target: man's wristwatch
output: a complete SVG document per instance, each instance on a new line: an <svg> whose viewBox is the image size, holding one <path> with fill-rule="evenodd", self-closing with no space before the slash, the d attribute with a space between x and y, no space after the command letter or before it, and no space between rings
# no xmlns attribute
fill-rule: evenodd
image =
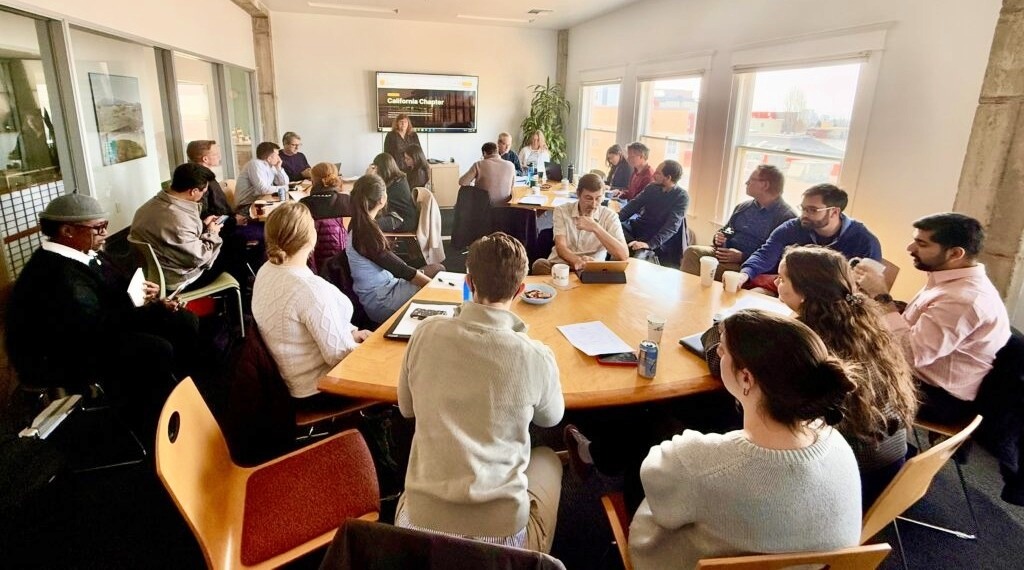
<svg viewBox="0 0 1024 570"><path fill-rule="evenodd" d="M883 304L891 304L894 300L892 296L888 293L885 293L874 296L874 300L877 302Z"/></svg>

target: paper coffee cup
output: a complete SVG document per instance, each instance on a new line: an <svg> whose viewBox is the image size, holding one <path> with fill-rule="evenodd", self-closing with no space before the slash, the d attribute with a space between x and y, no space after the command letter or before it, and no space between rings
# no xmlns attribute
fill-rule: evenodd
<svg viewBox="0 0 1024 570"><path fill-rule="evenodd" d="M713 284L715 273L719 264L719 262L717 258L710 256L705 256L700 258L700 282L702 287L709 287Z"/></svg>
<svg viewBox="0 0 1024 570"><path fill-rule="evenodd" d="M663 333L666 321L666 318L656 315L647 315L647 336L645 339L660 345Z"/></svg>
<svg viewBox="0 0 1024 570"><path fill-rule="evenodd" d="M744 280L744 275L741 273L733 271L725 271L722 277L725 291L729 293L736 293Z"/></svg>

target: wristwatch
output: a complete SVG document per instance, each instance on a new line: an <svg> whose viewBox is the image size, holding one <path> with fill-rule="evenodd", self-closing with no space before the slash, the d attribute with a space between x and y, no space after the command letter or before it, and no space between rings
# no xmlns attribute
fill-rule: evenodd
<svg viewBox="0 0 1024 570"><path fill-rule="evenodd" d="M892 296L888 293L885 293L874 296L874 300L877 302L883 304L891 304L894 300Z"/></svg>

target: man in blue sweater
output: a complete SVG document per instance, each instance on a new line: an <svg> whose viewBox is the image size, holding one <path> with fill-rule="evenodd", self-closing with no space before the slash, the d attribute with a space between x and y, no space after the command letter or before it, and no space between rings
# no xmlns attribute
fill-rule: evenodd
<svg viewBox="0 0 1024 570"><path fill-rule="evenodd" d="M772 232L765 244L747 258L740 271L750 282L752 287L760 287L773 292L777 291L774 282L785 247L792 245L822 245L840 252L848 258L861 257L881 261L882 257L879 240L861 223L843 214L849 200L846 192L831 184L818 184L804 191L800 209L800 217L783 223Z"/></svg>
<svg viewBox="0 0 1024 570"><path fill-rule="evenodd" d="M676 184L682 176L682 166L675 160L666 160L657 167L652 182L635 198L622 208L619 214L624 236L628 246L635 256L640 251L651 249L661 255L664 246L669 246L670 239L679 231L684 219L688 203L688 193Z"/></svg>

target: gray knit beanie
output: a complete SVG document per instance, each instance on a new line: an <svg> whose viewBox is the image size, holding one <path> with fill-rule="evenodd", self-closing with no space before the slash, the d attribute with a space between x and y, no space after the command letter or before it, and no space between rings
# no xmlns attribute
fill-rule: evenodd
<svg viewBox="0 0 1024 570"><path fill-rule="evenodd" d="M49 203L43 212L39 214L40 220L47 220L61 222L79 222L107 218L108 214L97 200L91 197L78 194L70 194L56 198Z"/></svg>

